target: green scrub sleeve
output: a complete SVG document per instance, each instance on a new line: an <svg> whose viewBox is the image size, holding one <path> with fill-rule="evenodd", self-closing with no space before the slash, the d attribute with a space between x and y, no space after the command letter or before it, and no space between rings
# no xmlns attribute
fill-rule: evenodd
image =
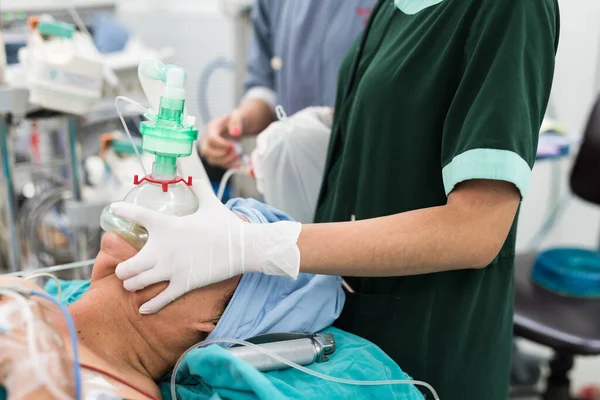
<svg viewBox="0 0 600 400"><path fill-rule="evenodd" d="M536 154L540 126L548 103L553 78L559 30L559 12L556 0L480 0L477 7L477 16L469 29L461 80L444 122L441 152L442 173L445 191L447 196L458 183L473 179L503 180L513 183L524 197L527 191Z"/></svg>

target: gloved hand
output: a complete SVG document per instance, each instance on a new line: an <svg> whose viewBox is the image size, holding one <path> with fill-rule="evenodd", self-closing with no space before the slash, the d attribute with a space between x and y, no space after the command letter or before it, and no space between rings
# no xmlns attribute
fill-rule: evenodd
<svg viewBox="0 0 600 400"><path fill-rule="evenodd" d="M241 137L244 124L242 113L236 109L227 115L209 122L201 141L200 154L212 165L221 167L227 169L238 167L240 163L239 154L237 155L235 143L232 139Z"/></svg>
<svg viewBox="0 0 600 400"><path fill-rule="evenodd" d="M282 275L296 279L299 272L300 254L296 243L301 230L301 224L296 222L279 222L271 224L252 224L244 223L218 200L209 184L205 180L195 184L193 189L200 202L199 210L192 215L180 217L166 215L128 203L114 203L111 207L113 212L121 217L136 221L149 231L149 240L137 255L117 266L116 275L123 280L125 289L129 291L136 291L162 281L170 281L169 286L157 296L140 307L140 314L152 314L189 291L250 272L260 272L272 275Z"/></svg>
<svg viewBox="0 0 600 400"><path fill-rule="evenodd" d="M309 107L284 120L273 123L257 137L256 147L251 156L252 165L257 184L257 188L268 204L285 212L296 220L305 223L313 222L314 216L324 172L333 119L333 110L328 107Z"/></svg>

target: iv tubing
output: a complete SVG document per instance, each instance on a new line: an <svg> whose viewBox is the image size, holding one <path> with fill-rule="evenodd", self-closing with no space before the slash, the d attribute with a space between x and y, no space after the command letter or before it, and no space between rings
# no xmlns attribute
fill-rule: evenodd
<svg viewBox="0 0 600 400"><path fill-rule="evenodd" d="M89 37L91 38L92 37L90 33L85 24L81 18L80 15L76 9L75 5L73 0L69 0L70 5L66 6L69 13L73 19L78 28Z"/></svg>
<svg viewBox="0 0 600 400"><path fill-rule="evenodd" d="M148 175L148 174L143 164L142 158L139 152L131 134L124 119L123 115L119 107L119 101L124 101L129 103L138 107L142 110L144 110L144 115L148 114L148 110L140 104L124 96L117 96L115 100L115 107L124 128L134 149L135 153L139 160L141 166L144 173L144 176Z"/></svg>
<svg viewBox="0 0 600 400"><path fill-rule="evenodd" d="M359 381L340 378L329 376L309 369L299 365L267 350L260 346L242 340L230 339L215 339L201 342L193 346L189 349L181 356L176 364L172 374L170 387L172 400L177 400L176 386L175 383L179 367L186 355L190 352L195 349L213 344L224 343L243 345L254 349L274 359L300 371L324 380L350 385L365 386L373 386L396 385L402 384L407 385L417 385L425 387L431 392L435 400L440 400L439 396L432 386L425 382L407 379L407 380L368 381Z"/></svg>
<svg viewBox="0 0 600 400"><path fill-rule="evenodd" d="M26 321L27 341L29 355L34 359L36 365L41 365L41 362L39 358L39 352L36 343L34 327L34 317L30 306L24 296L11 290L7 290L1 287L0 288L0 295L6 296L11 298L21 306L23 310L23 315ZM35 373L40 380L45 383L46 386L56 398L68 398L68 396L61 390L54 385L52 381L42 369L36 367Z"/></svg>
<svg viewBox="0 0 600 400"><path fill-rule="evenodd" d="M60 281L55 275L48 273L39 273L32 275L25 278L27 280L32 280L41 277L46 277L52 279L56 283L57 287L57 295L59 302L62 298L62 288L60 282Z"/></svg>
<svg viewBox="0 0 600 400"><path fill-rule="evenodd" d="M74 322L66 307L64 306L54 298L46 293L35 291L31 291L32 295L40 297L49 301L56 305L60 310L64 317L68 326L73 354L73 362L75 390L77 400L82 400L82 388L81 367L79 363L79 354L78 339Z"/></svg>
<svg viewBox="0 0 600 400"><path fill-rule="evenodd" d="M68 0L69 4L66 8L69 13L73 19L76 25L85 36L93 43L93 38L91 34L80 15L76 8L75 1L73 0ZM126 91L123 85L114 70L110 66L103 62L104 74L106 81L113 86L117 86L121 93ZM109 81L114 80L114 85Z"/></svg>
<svg viewBox="0 0 600 400"><path fill-rule="evenodd" d="M225 172L221 180L217 194L217 198L222 201L224 194L225 190L228 182L231 177L236 173L237 169L233 168L231 168Z"/></svg>

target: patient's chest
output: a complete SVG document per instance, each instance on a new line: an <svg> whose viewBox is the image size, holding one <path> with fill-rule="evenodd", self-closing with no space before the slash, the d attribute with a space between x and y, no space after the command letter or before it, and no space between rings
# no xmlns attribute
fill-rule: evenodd
<svg viewBox="0 0 600 400"><path fill-rule="evenodd" d="M86 396L91 393L109 395L124 399L133 400L148 400L149 398L131 387L120 382L108 375L116 376L132 385L141 389L157 398L161 398L159 389L156 384L150 380L123 370L110 364L84 346L80 346L80 357L83 368L84 391ZM98 396L97 399L108 400L112 400L112 397L104 397ZM102 371L103 373L92 370L94 369ZM96 399L93 395L90 399Z"/></svg>

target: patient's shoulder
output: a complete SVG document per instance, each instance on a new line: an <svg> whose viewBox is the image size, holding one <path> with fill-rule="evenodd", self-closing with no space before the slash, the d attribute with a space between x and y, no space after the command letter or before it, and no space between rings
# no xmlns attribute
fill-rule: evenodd
<svg viewBox="0 0 600 400"><path fill-rule="evenodd" d="M22 278L12 277L0 277L0 286L19 286L24 287L31 290L42 291L44 290L37 285L32 282Z"/></svg>

